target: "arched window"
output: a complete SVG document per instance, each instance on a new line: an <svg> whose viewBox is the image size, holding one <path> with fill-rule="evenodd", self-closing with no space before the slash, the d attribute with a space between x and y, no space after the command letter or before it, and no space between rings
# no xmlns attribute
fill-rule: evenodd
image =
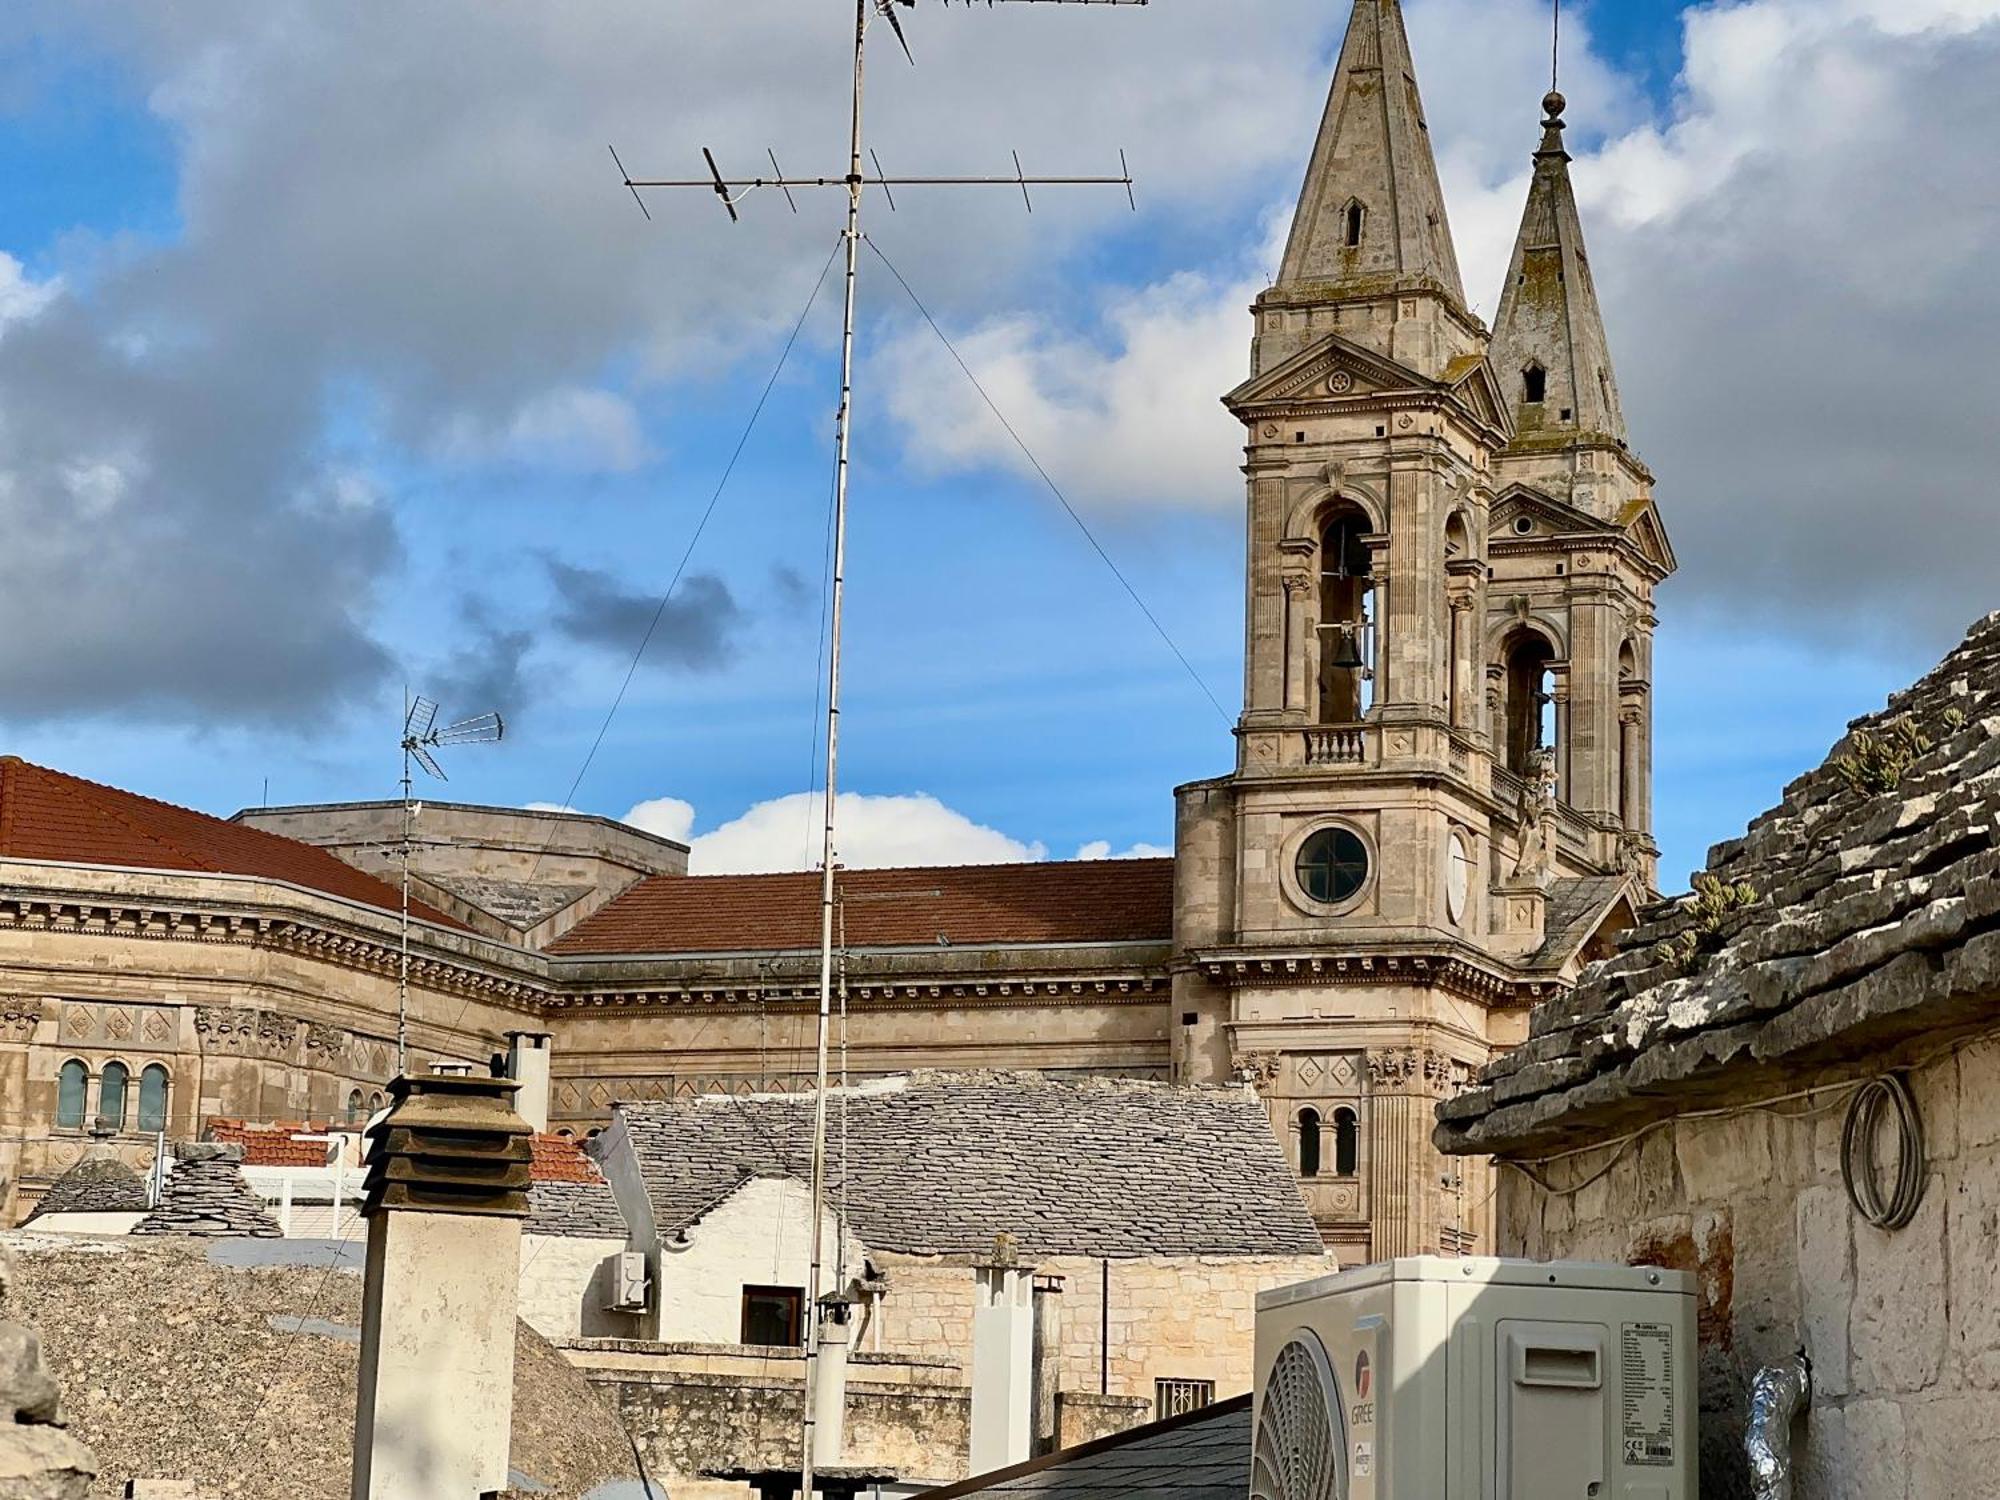
<svg viewBox="0 0 2000 1500"><path fill-rule="evenodd" d="M1530 364L1523 372L1524 400L1526 404L1539 405L1545 403L1547 391L1547 371L1538 364Z"/></svg>
<svg viewBox="0 0 2000 1500"><path fill-rule="evenodd" d="M369 1105L369 1111L371 1115L377 1113L383 1108L384 1096L379 1090L370 1094Z"/></svg>
<svg viewBox="0 0 2000 1500"><path fill-rule="evenodd" d="M106 1122L114 1129L123 1131L126 1122L129 1069L123 1062L113 1061L105 1065L100 1079L98 1118Z"/></svg>
<svg viewBox="0 0 2000 1500"><path fill-rule="evenodd" d="M1358 1154L1359 1142L1358 1119L1353 1109L1343 1108L1336 1110L1334 1117L1335 1143L1335 1174L1341 1177L1352 1177L1358 1173Z"/></svg>
<svg viewBox="0 0 2000 1500"><path fill-rule="evenodd" d="M1357 201L1349 202L1345 211L1343 231L1345 245L1349 248L1358 248L1362 243L1366 217L1365 207Z"/></svg>
<svg viewBox="0 0 2000 1500"><path fill-rule="evenodd" d="M1302 1178L1316 1178L1321 1170L1321 1117L1315 1109L1307 1108L1300 1112L1298 1118L1299 1140L1299 1173Z"/></svg>
<svg viewBox="0 0 2000 1500"><path fill-rule="evenodd" d="M1372 553L1365 540L1370 528L1361 511L1342 506L1326 521L1320 538L1321 584L1319 627L1319 722L1331 724L1357 724L1372 705L1372 660L1374 653L1371 612L1374 586Z"/></svg>
<svg viewBox="0 0 2000 1500"><path fill-rule="evenodd" d="M363 1113L363 1094L358 1088L351 1091L347 1098L345 1110L345 1122L351 1125L359 1123Z"/></svg>
<svg viewBox="0 0 2000 1500"><path fill-rule="evenodd" d="M1552 674L1555 650L1542 635L1523 629L1510 637L1502 653L1506 684L1507 748L1506 765L1518 775L1530 775L1533 760L1538 751L1554 748L1555 737Z"/></svg>
<svg viewBox="0 0 2000 1500"><path fill-rule="evenodd" d="M70 1059L63 1064L59 1073L56 1123L59 1128L81 1129L85 1122L88 1070L82 1060Z"/></svg>
<svg viewBox="0 0 2000 1500"><path fill-rule="evenodd" d="M142 1132L157 1133L166 1130L168 1109L169 1073L163 1065L155 1063L143 1068L140 1079L137 1127Z"/></svg>

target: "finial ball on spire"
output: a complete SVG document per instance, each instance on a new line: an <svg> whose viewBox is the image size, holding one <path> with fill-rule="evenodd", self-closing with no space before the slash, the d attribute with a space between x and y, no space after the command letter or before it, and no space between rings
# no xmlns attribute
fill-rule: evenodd
<svg viewBox="0 0 2000 1500"><path fill-rule="evenodd" d="M1543 100L1543 107L1550 123L1560 122L1568 104L1565 97L1560 91L1551 91Z"/></svg>

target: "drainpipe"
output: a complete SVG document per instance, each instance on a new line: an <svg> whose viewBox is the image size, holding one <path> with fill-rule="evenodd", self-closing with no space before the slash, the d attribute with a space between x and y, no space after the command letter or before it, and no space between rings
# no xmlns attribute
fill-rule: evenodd
<svg viewBox="0 0 2000 1500"><path fill-rule="evenodd" d="M1760 1370L1752 1381L1745 1447L1753 1484L1753 1500L1793 1500L1791 1445L1791 1428L1796 1417L1810 1406L1812 1386L1810 1359L1802 1352L1789 1362Z"/></svg>

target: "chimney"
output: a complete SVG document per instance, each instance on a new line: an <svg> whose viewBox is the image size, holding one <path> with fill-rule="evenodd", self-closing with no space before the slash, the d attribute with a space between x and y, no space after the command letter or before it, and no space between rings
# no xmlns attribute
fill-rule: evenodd
<svg viewBox="0 0 2000 1500"><path fill-rule="evenodd" d="M1032 1456L1039 1458L1059 1448L1058 1413L1063 1277L1038 1275L1033 1278L1033 1308L1034 1326Z"/></svg>
<svg viewBox="0 0 2000 1500"><path fill-rule="evenodd" d="M511 1030L507 1035L509 1046L506 1063L506 1076L521 1085L514 1101L515 1111L527 1121L536 1133L546 1133L549 1127L551 1033Z"/></svg>
<svg viewBox="0 0 2000 1500"><path fill-rule="evenodd" d="M814 1396L813 1458L816 1469L830 1469L841 1465L843 1459L848 1359L852 1330L852 1303L842 1294L822 1299L820 1310L820 1338Z"/></svg>
<svg viewBox="0 0 2000 1500"><path fill-rule="evenodd" d="M510 1107L518 1085L507 1079L437 1075L394 1080L392 1109L371 1133L364 1213L369 1225L350 1500L463 1500L508 1488L521 1223L528 1213L531 1147L529 1126Z"/></svg>
<svg viewBox="0 0 2000 1500"><path fill-rule="evenodd" d="M975 1268L969 1473L978 1476L1028 1460L1033 1446L1034 1318L1032 1269L1020 1266L1017 1241L1011 1234L998 1236L992 1261Z"/></svg>

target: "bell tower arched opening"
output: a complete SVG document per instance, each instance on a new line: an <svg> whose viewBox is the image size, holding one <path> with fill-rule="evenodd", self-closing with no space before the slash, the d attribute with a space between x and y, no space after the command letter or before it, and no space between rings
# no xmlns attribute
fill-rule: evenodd
<svg viewBox="0 0 2000 1500"><path fill-rule="evenodd" d="M1371 528L1364 512L1355 506L1338 502L1327 512L1320 529L1320 573L1318 721L1327 724L1357 724L1372 706L1373 610L1375 584L1372 552L1366 540Z"/></svg>
<svg viewBox="0 0 2000 1500"><path fill-rule="evenodd" d="M1553 669L1558 654L1549 641L1536 631L1522 629L1507 637L1501 656L1504 675L1506 727L1506 768L1521 776L1532 775L1538 752L1555 749L1556 733Z"/></svg>

